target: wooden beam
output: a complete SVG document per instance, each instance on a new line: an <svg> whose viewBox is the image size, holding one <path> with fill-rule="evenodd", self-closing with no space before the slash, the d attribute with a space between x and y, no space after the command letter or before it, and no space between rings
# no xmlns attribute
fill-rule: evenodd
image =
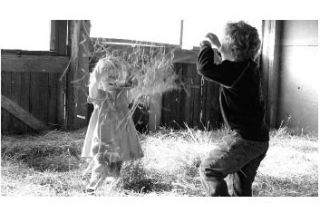
<svg viewBox="0 0 320 213"><path fill-rule="evenodd" d="M51 23L51 33L50 46L50 50L55 52L59 55L66 56L67 54L67 28L68 21L66 20L52 20Z"/></svg>
<svg viewBox="0 0 320 213"><path fill-rule="evenodd" d="M67 56L68 31L68 21L66 20L52 20L51 23L51 33L50 46L50 50L55 52L57 54L63 56ZM58 94L57 101L57 121L59 125L66 129L67 124L66 119L66 78L64 74L62 77L60 76L57 90Z"/></svg>
<svg viewBox="0 0 320 213"><path fill-rule="evenodd" d="M87 87L89 72L89 61L90 51L92 50L91 41L89 37L90 29L90 22L83 20L72 20L74 21L69 21L68 26L69 31L68 54L70 57L71 62L70 64L70 68L67 74L67 115L67 129L76 129L81 128L86 126L88 122L88 117L87 94ZM78 80L83 79L75 83L73 82Z"/></svg>
<svg viewBox="0 0 320 213"><path fill-rule="evenodd" d="M139 46L146 49L148 52L148 48L157 48L157 47L161 48L165 48L165 52L174 51L174 57L173 62L175 63L179 63L194 64L197 62L197 58L199 50L200 49L194 50L186 50L182 49L177 45L167 45L163 44L162 46L158 45L149 45L147 42L143 43L113 43L108 41L112 41L115 39L105 39L99 38L98 41L102 43L99 44L105 45L110 51L114 50L130 52L135 46ZM95 38L90 40L94 43L95 42Z"/></svg>
<svg viewBox="0 0 320 213"><path fill-rule="evenodd" d="M1 95L1 107L17 118L30 127L35 130L39 132L47 130L49 130L49 128L41 121L36 118L31 114L25 110L16 103L5 96L3 95Z"/></svg>
<svg viewBox="0 0 320 213"><path fill-rule="evenodd" d="M123 45L132 46L139 45L137 46L162 47L179 48L180 46L178 45L165 43L151 42L135 40L122 39L108 38L100 38L92 37L91 39L94 44L97 41L102 44L113 45Z"/></svg>
<svg viewBox="0 0 320 213"><path fill-rule="evenodd" d="M52 51L34 51L15 49L1 49L1 54L12 54L20 56L23 55L34 55L34 56L38 55L43 56L41 55L52 56L57 56L57 53Z"/></svg>
<svg viewBox="0 0 320 213"><path fill-rule="evenodd" d="M183 26L184 22L185 21L181 20L180 25L180 37L179 46L182 47L183 43Z"/></svg>
<svg viewBox="0 0 320 213"><path fill-rule="evenodd" d="M27 55L7 54L2 54L1 57L1 69L2 71L13 72L34 72L57 73L62 73L66 68L69 62L69 58L64 56L37 55Z"/></svg>
<svg viewBox="0 0 320 213"><path fill-rule="evenodd" d="M174 51L174 57L173 62L176 63L196 64L199 50L188 50L178 49Z"/></svg>

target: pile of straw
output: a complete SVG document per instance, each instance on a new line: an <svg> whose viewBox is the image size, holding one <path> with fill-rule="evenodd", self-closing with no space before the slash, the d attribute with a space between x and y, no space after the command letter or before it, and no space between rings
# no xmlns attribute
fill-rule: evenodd
<svg viewBox="0 0 320 213"><path fill-rule="evenodd" d="M178 89L177 76L173 67L173 51L167 51L165 47L145 47L137 46L133 47L127 51L113 50L95 45L95 52L98 53L104 52L104 56L97 58L101 60L97 63L105 63L106 67L112 68L118 72L115 78L108 78L104 79L107 84L114 84L120 87L130 87L131 97L132 101L138 100L146 96L150 96L163 93L174 89ZM123 82L124 75L127 79ZM113 64L109 64L112 60ZM113 58L110 60L107 58Z"/></svg>
<svg viewBox="0 0 320 213"><path fill-rule="evenodd" d="M123 50L115 49L113 50L98 40L94 44L94 51L91 59L97 62L95 66L101 66L107 68L109 73L108 77L103 79L103 85L112 85L112 87L125 87L129 89L129 101L132 105L128 116L131 116L139 105L148 108L150 101L150 97L156 94L161 94L165 92L180 88L177 75L174 70L173 63L173 56L174 58L173 50L168 50L168 48L156 46L144 46L137 45Z"/></svg>

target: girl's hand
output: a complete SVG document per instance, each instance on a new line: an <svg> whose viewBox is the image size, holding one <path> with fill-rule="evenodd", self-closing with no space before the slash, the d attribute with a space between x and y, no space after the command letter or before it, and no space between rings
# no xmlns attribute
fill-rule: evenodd
<svg viewBox="0 0 320 213"><path fill-rule="evenodd" d="M212 45L216 46L218 49L220 48L221 44L218 38L215 34L211 33L208 33L206 36L206 38L208 38Z"/></svg>
<svg viewBox="0 0 320 213"><path fill-rule="evenodd" d="M94 103L95 99L94 99L89 96L87 98L87 103Z"/></svg>

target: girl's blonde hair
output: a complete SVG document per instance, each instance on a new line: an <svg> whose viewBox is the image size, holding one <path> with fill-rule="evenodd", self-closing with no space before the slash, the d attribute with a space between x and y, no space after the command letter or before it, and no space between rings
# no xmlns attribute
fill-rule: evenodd
<svg viewBox="0 0 320 213"><path fill-rule="evenodd" d="M113 84L114 86L118 86L125 83L128 73L126 69L127 66L125 66L125 61L111 55L107 55L106 57L100 59L95 66L91 74L90 73L89 86L89 92L90 94L90 89L95 87L96 85L97 89L100 89L105 91L109 88L109 84Z"/></svg>
<svg viewBox="0 0 320 213"><path fill-rule="evenodd" d="M225 34L227 42L227 48L231 51L232 57L233 57L235 61L241 61L249 59L256 60L260 49L261 43L257 29L251 26L243 21L238 21L240 22L232 22L227 24L225 30Z"/></svg>

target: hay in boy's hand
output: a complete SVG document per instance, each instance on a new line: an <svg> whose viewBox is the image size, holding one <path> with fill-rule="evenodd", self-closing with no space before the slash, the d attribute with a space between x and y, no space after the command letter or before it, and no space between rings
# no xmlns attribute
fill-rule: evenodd
<svg viewBox="0 0 320 213"><path fill-rule="evenodd" d="M166 53L164 48L160 48L154 49L150 48L149 53L145 53L145 49L138 48L128 56L134 60L129 62L130 66L129 72L130 71L129 75L135 85L133 87L131 91L131 96L132 100L136 100L144 96L153 95L158 93L160 94L167 91L173 90L178 88L176 80L177 80L177 76L174 71L173 66L173 52Z"/></svg>

